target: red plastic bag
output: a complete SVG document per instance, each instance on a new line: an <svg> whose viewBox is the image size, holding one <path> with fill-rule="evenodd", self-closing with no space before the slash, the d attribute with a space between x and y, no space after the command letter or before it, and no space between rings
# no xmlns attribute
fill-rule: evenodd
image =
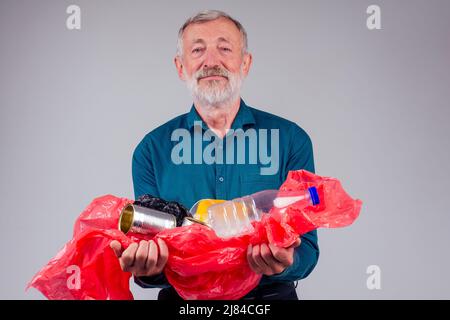
<svg viewBox="0 0 450 320"><path fill-rule="evenodd" d="M262 237L266 234L269 243L273 243L280 247L287 247L294 243L299 236L320 227L327 228L335 228L348 226L356 220L360 212L362 204L362 200L354 200L346 193L341 184L337 179L329 177L322 177L304 170L290 171L286 180L279 189L285 191L305 190L315 185L319 194L320 202L317 206L310 206L305 208L297 207L295 203L287 208L287 211L282 213L279 208L273 207L269 214L263 216L260 227L265 230L258 233L258 241L263 241Z"/></svg>
<svg viewBox="0 0 450 320"><path fill-rule="evenodd" d="M123 272L113 251L109 247L109 243L114 239L120 241L125 248L133 241L117 229L118 218L123 207L132 201L107 195L95 199L81 214L75 224L73 237L46 266L35 275L28 286L32 286L39 290L49 299L65 300L70 299L134 299L129 289L129 280L132 274Z"/></svg>
<svg viewBox="0 0 450 320"><path fill-rule="evenodd" d="M261 276L251 270L246 259L246 252L249 242L249 236L226 239L219 238L212 229L202 225L195 224L190 226L162 231L156 237L163 239L167 243L169 250L169 258L165 270L166 278L182 298L191 300L198 299L202 300L211 299L239 299L253 289L259 283Z"/></svg>
<svg viewBox="0 0 450 320"><path fill-rule="evenodd" d="M320 227L342 227L350 224L357 218L362 204L360 200L354 200L345 192L337 179L318 176L303 170L290 172L280 190L291 190L306 189L311 186L317 187L321 201L319 206L312 206L300 209L293 204L283 213L273 209L268 215L264 215L261 221L253 222L255 229L254 233L228 239L220 238L208 227L196 224L163 231L154 236L165 240L169 249L169 258L164 271L169 282L183 299L239 299L257 286L261 277L251 270L246 259L246 251L249 244L257 244L268 242L284 247L290 246L298 236ZM131 243L144 238L141 234L128 237L116 229L121 209L132 200L110 196L104 196L94 200L79 217L75 225L73 238L32 280L29 285L39 290L49 299L133 299L129 287L130 273L123 272L109 244L112 239L119 240L125 248ZM68 273L68 268L79 268L79 286L68 282L73 275Z"/></svg>

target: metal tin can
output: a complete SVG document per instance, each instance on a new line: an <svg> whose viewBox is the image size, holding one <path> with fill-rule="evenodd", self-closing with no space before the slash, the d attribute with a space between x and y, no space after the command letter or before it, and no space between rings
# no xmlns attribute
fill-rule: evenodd
<svg viewBox="0 0 450 320"><path fill-rule="evenodd" d="M144 234L155 234L165 229L175 228L177 225L176 218L174 215L148 208L132 204L129 204L123 208L120 216L118 225L119 229L126 234L129 232Z"/></svg>

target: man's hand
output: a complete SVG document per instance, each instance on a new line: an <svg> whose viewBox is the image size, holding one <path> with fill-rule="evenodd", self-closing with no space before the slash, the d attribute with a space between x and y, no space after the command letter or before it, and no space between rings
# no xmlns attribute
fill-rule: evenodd
<svg viewBox="0 0 450 320"><path fill-rule="evenodd" d="M124 251L119 241L114 240L109 244L115 253L119 260L122 270L126 272L130 272L135 276L153 276L161 273L168 259L168 248L164 241L158 238L158 245L153 240L147 241L142 240L139 244L133 243Z"/></svg>
<svg viewBox="0 0 450 320"><path fill-rule="evenodd" d="M288 267L293 264L293 260L294 248L300 245L301 241L299 237L294 244L287 248L282 248L275 246L271 244L267 245L268 244L254 245L256 246L249 245L247 252L247 259L250 266L253 271L259 274L269 275L268 276L280 273L284 271Z"/></svg>

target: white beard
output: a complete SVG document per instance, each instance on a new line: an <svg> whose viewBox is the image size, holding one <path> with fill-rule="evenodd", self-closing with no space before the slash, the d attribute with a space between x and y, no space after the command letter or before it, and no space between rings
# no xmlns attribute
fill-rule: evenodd
<svg viewBox="0 0 450 320"><path fill-rule="evenodd" d="M231 105L231 103L238 99L243 80L243 72L241 66L239 74L235 74L227 72L228 81L224 87L221 83L221 80L204 80L205 83L200 86L197 79L200 72L196 72L192 77L189 77L184 73L187 85L192 95L194 102L197 102L205 108L210 109L224 108Z"/></svg>

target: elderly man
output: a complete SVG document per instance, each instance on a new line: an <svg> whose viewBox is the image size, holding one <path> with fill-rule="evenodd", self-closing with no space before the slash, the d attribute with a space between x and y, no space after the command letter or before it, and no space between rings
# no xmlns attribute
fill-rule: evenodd
<svg viewBox="0 0 450 320"><path fill-rule="evenodd" d="M266 189L278 189L286 177L289 170L303 169L314 172L312 144L308 134L295 123L248 106L240 97L241 84L251 68L252 56L247 50L247 34L242 25L222 11L203 11L188 19L179 31L177 54L174 61L180 79L186 82L193 96L193 105L189 113L178 116L147 134L137 147L133 156L133 177L135 197L145 194L151 194L167 200L177 201L190 208L197 200L206 198L231 199ZM316 265L319 254L317 235L315 231L304 235L289 248L281 248L268 244L249 246L247 252L248 263L255 272L263 275L259 286L246 295L243 299L298 299L294 282L307 277ZM157 299L176 299L180 298L162 273L170 253L164 241L143 241L139 244L133 244L123 251L118 241L111 244L124 270L132 272L137 283L143 287L162 287ZM244 133L243 137L248 139L249 143L240 144L236 139L227 139L239 132ZM273 162L268 170L267 152L265 157L260 156L264 148L268 148ZM181 152L178 143L181 136L185 139L192 139ZM213 161L205 159L206 148L210 148ZM234 150L243 152L236 157ZM267 138L267 132L271 132L271 140ZM256 140L260 142L257 146L251 144ZM200 143L194 141L196 136L200 138Z"/></svg>

